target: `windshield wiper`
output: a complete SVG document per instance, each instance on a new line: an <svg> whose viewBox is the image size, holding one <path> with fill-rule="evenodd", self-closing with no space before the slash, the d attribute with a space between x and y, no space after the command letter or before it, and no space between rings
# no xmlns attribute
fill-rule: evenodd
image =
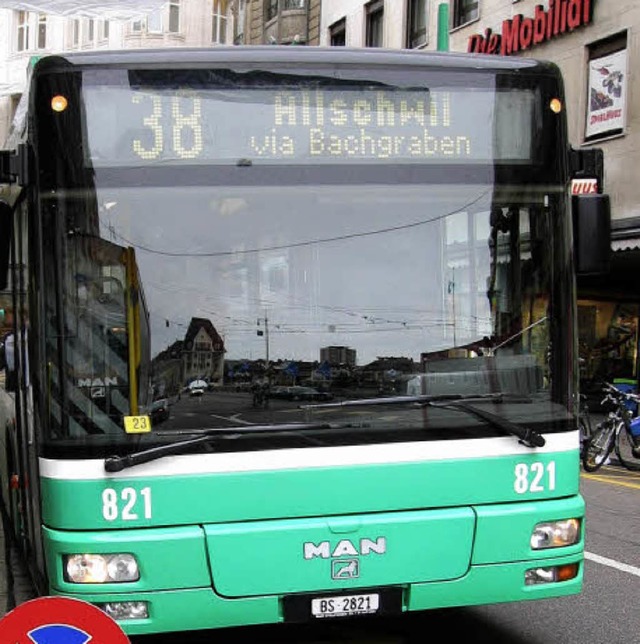
<svg viewBox="0 0 640 644"><path fill-rule="evenodd" d="M473 401L487 401L499 403L501 402L528 403L532 402L531 397L505 393L490 393L488 394L430 394L368 398L304 405L300 405L300 409L338 408L343 407L395 405L415 403L421 405L425 405L438 402Z"/></svg>
<svg viewBox="0 0 640 644"><path fill-rule="evenodd" d="M151 448L123 456L112 456L105 458L104 467L106 472L119 472L126 468L145 463L170 455L176 455L194 446L208 443L216 439L234 439L244 435L266 434L273 435L289 435L293 433L310 430L325 430L349 428L356 425L349 423L339 423L318 422L316 423L295 423L272 425L259 425L235 427L222 427L203 430L197 438L193 438Z"/></svg>
<svg viewBox="0 0 640 644"><path fill-rule="evenodd" d="M350 400L339 402L300 406L305 409L387 405L414 404L421 406L431 406L466 412L487 422L493 426L519 438L521 443L529 447L543 447L546 442L543 436L535 430L517 424L499 415L471 405L472 402L490 402L495 404L506 403L532 403L531 398L515 394L495 393L488 394L456 394L397 396L379 398Z"/></svg>
<svg viewBox="0 0 640 644"><path fill-rule="evenodd" d="M515 423L499 415L489 411L475 407L465 400L455 401L442 403L434 402L428 403L429 406L445 408L457 411L462 411L475 416L487 422L492 426L502 430L519 438L521 443L528 447L543 447L546 443L545 438L538 432L530 428Z"/></svg>

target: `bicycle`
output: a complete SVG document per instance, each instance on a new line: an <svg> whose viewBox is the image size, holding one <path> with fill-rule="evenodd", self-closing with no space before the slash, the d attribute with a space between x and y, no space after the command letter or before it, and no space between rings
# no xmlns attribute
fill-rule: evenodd
<svg viewBox="0 0 640 644"><path fill-rule="evenodd" d="M605 383L603 387L605 394L602 405L613 405L613 410L608 413L607 417L592 430L588 414L581 416L580 425L584 435L581 445L581 459L583 467L587 472L594 472L600 469L608 460L614 449L621 464L626 468L632 471L640 471L640 417L633 417L627 405L628 401L636 404L640 401L639 395L621 391L609 383Z"/></svg>

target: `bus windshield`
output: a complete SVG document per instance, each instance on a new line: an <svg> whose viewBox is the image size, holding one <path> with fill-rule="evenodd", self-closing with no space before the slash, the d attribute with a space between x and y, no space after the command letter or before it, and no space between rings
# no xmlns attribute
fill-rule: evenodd
<svg viewBox="0 0 640 644"><path fill-rule="evenodd" d="M225 70L166 70L96 69L41 76L38 128L51 127L40 143L42 224L45 237L58 240L45 248L45 261L61 265L45 296L53 313L45 340L50 381L46 387L50 420L41 437L44 453L77 455L121 453L185 438L185 434L218 427L283 426L320 419L345 428L321 439L326 444L466 438L501 434L497 427L451 409L411 405L357 406L336 403L416 395L508 393L520 396L520 403L487 403L487 409L513 422L559 431L569 428L572 373L566 369L572 349L564 344L572 323L562 312L570 289L565 211L566 183L553 147L539 142L553 135L545 105L557 88L548 80L507 79L496 73L395 73L396 82L354 69L295 78L289 73L242 73ZM255 449L316 444L292 431L284 436L224 442L219 449ZM138 414L151 417L152 432L132 438L124 430L124 417ZM77 145L59 154L55 143L63 120L78 131ZM68 108L52 115L45 97L64 95ZM135 272L125 258L135 256ZM144 299L128 298L132 289Z"/></svg>

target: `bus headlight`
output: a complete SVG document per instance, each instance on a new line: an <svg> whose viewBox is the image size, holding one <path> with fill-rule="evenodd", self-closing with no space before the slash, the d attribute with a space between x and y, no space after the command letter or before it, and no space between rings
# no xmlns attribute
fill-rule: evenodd
<svg viewBox="0 0 640 644"><path fill-rule="evenodd" d="M581 520L573 518L563 520L546 522L537 524L532 533L530 541L531 548L535 550L560 547L571 545L577 543L580 538L580 532Z"/></svg>
<svg viewBox="0 0 640 644"><path fill-rule="evenodd" d="M65 580L73 583L90 584L111 583L137 581L140 577L137 561L133 555L124 553L117 554L73 554L64 556L64 572Z"/></svg>

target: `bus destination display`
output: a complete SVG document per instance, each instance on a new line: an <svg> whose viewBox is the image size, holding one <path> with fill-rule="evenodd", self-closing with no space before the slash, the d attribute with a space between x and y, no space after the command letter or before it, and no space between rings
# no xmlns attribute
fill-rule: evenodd
<svg viewBox="0 0 640 644"><path fill-rule="evenodd" d="M525 162L530 160L534 106L534 95L526 91L459 90L351 89L284 90L280 89L128 89L108 87L88 87L84 90L87 124L87 155L93 166L136 165L163 162L214 163L346 163L389 162L438 163Z"/></svg>

